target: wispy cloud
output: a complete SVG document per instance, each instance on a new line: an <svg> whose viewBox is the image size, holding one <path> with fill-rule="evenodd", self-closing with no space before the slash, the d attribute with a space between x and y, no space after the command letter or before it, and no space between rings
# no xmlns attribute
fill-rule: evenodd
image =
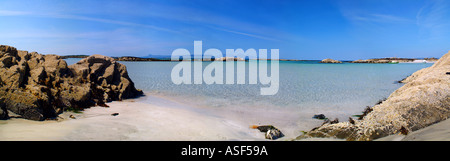
<svg viewBox="0 0 450 161"><path fill-rule="evenodd" d="M226 32L235 34L242 35L255 38L260 39L274 41L280 41L280 40L269 37L261 36L262 35L257 35L249 33L242 32L230 30L229 29L219 28L217 27L207 26L213 29L216 29L217 30Z"/></svg>
<svg viewBox="0 0 450 161"><path fill-rule="evenodd" d="M70 38L101 38L115 36L122 35L126 35L130 33L129 31L121 29L119 29L111 31L106 31L84 32L71 32L51 31L36 29L32 30L28 30L24 31L23 30L15 31L6 31L0 30L0 35L2 35L2 38L58 38L65 38L63 39Z"/></svg>
<svg viewBox="0 0 450 161"><path fill-rule="evenodd" d="M172 20L199 24L213 29L230 33L237 34L259 39L273 41L280 41L280 40L266 36L261 35L253 33L245 32L246 28L258 28L260 29L264 27L255 27L255 25L245 23L230 19L220 16L209 14L198 11L194 14L191 9L180 8L190 12L185 12L192 15L187 16L183 19L178 16L169 15L153 14L147 14L156 17ZM18 11L0 10L0 16L24 16L39 17L50 18L65 19L87 21L102 23L113 24L127 26L131 26L147 28L171 33L182 34L186 36L193 37L177 30L170 29L166 27L161 27L153 25L144 24L110 19L99 18L84 16L73 14L51 13L38 13ZM246 26L241 31L229 29L224 29L230 27L223 24L228 24L234 26ZM221 27L211 27L212 25Z"/></svg>
<svg viewBox="0 0 450 161"><path fill-rule="evenodd" d="M76 20L89 21L103 23L120 25L129 26L134 26L152 29L160 31L162 31L181 34L181 32L167 28L155 26L156 25L151 25L138 23L123 21L108 19L99 18L84 16L68 14L54 13L36 13L30 12L16 11L0 10L0 16L20 16L41 17L48 18L67 19Z"/></svg>
<svg viewBox="0 0 450 161"><path fill-rule="evenodd" d="M415 20L411 19L409 19L393 15L383 14L374 13L370 14L359 14L351 13L347 13L343 15L350 20L355 21L369 22L384 23L415 23Z"/></svg>
<svg viewBox="0 0 450 161"><path fill-rule="evenodd" d="M29 12L15 11L0 10L0 16L16 16L27 15L31 14Z"/></svg>
<svg viewBox="0 0 450 161"><path fill-rule="evenodd" d="M449 5L448 1L441 1L437 1L429 2L420 9L417 14L416 19L417 19L416 24L420 29L419 33L422 38L431 39L437 39L447 37L450 35L450 18Z"/></svg>
<svg viewBox="0 0 450 161"><path fill-rule="evenodd" d="M259 39L273 41L280 41L274 33L281 35L280 31L264 26L246 22L238 20L239 19L231 18L226 16L187 7L178 7L162 5L157 5L158 10L178 11L173 14L167 14L163 12L156 12L146 13L146 15L153 17L162 18L182 22L199 25L205 26L216 30L230 33L237 34ZM271 33L271 36L266 35L267 33ZM179 16L183 14L185 16Z"/></svg>

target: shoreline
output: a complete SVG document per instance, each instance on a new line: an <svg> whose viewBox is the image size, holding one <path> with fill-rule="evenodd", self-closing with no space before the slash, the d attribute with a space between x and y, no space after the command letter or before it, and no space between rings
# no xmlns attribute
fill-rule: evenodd
<svg viewBox="0 0 450 161"><path fill-rule="evenodd" d="M129 140L166 141L271 141L264 138L264 134L257 130L249 128L252 125L273 125L280 129L286 135L274 141L289 141L295 138L300 131L309 129L320 124L321 120L310 119L309 114L304 114L310 122L307 126L298 126L299 122L304 123L304 120L293 121L299 116L298 113L283 112L249 109L245 108L233 109L201 107L194 106L158 95L148 95L142 97L120 101L114 101L106 104L110 107L108 108L97 106L85 109L82 113L65 112L60 115L62 121L51 120L43 121L33 121L20 118L12 118L8 120L0 120L0 129L4 130L0 135L0 140L6 141L41 140L72 140L76 141L81 140L93 141L116 140L125 141ZM325 139L311 139L308 141L323 140ZM110 116L114 113L118 113L118 116ZM71 119L69 115L73 115L76 119ZM298 127L303 127L303 129L298 129Z"/></svg>
<svg viewBox="0 0 450 161"><path fill-rule="evenodd" d="M321 137L325 137L345 139L351 141L369 141L374 140L395 134L407 135L445 120L450 117L450 95L449 91L450 87L450 71L450 51L441 57L437 62L430 67L416 71L412 75L401 81L404 85L392 93L387 99L372 107L368 106L361 117L357 121L350 118L348 122L326 122L320 126L313 129L298 137L297 139Z"/></svg>
<svg viewBox="0 0 450 161"><path fill-rule="evenodd" d="M0 121L0 128L10 132L5 136L6 140L243 140L264 141L264 134L252 129L248 128L251 124L273 124L274 116L266 111L259 111L259 113L264 112L264 117L248 119L252 111L251 109L235 110L215 109L207 107L188 106L187 103L166 97L153 95L107 103L111 108L105 108L96 106L91 108L87 108L83 114L76 114L69 112L64 112L61 116L65 117L65 120L60 122L54 121L49 121L39 122L22 119L13 119L7 124L15 125L4 128L5 122ZM290 129L275 123L274 125L280 128L287 136L276 141L282 141L291 140L298 136L300 130ZM162 114L167 117L154 118L154 115L144 115L148 118L152 118L154 122L150 122L140 119L134 120L135 116L145 112L147 110L155 113ZM181 135L169 136L163 136L149 132L151 128L155 128L156 133L166 133L177 134L177 129L183 129ZM343 139L329 138L308 138L300 141L340 141ZM110 113L119 112L118 118L126 115L135 115L126 119L118 120L114 120ZM205 121L213 124L206 124L202 122L190 123L187 127L182 124L196 119ZM166 102L154 101L147 101L151 103L142 103L140 99L147 99L150 98L155 98ZM162 122L166 123L158 123L151 127L145 127L142 123L146 122L148 126L156 122ZM214 132L196 131L196 129L209 129L215 131ZM126 106L138 106L138 109L127 110ZM77 119L73 120L68 118L69 114L74 114ZM0 140L3 140L5 133L0 132ZM311 119L311 121L316 121L318 125L322 124L320 120ZM122 134L113 134L123 130L126 131ZM251 120L265 120L269 122L253 121L248 121ZM102 122L101 124L91 125L93 122ZM182 136L184 134L190 134L190 137ZM44 134L48 131L42 129L48 129L50 134ZM145 111L142 107L148 107ZM82 133L84 135L73 135ZM243 118L247 120L238 120ZM103 134L101 134L106 131L110 131ZM278 116L283 115L281 112ZM168 121L164 119L170 118Z"/></svg>
<svg viewBox="0 0 450 161"><path fill-rule="evenodd" d="M43 121L39 122L18 118L12 118L9 120L0 120L0 140L6 141L32 140L93 140L97 141L110 140L137 140L160 141L170 141L181 140L185 141L228 140L239 140L243 141L248 140L259 141L264 141L264 134L234 121L215 115L206 115L199 111L188 110L183 107L177 107L170 105L164 106L137 102L133 99L129 99L122 101L115 101L107 104L111 107L107 108L97 106L86 109L80 113L65 112L60 116L65 119L62 121ZM118 113L118 116L112 116L111 113ZM73 115L76 119L69 118L69 115Z"/></svg>
<svg viewBox="0 0 450 161"><path fill-rule="evenodd" d="M133 99L127 99L142 94L141 90L135 89L134 84L128 76L125 66L117 62L112 58L99 55L91 56L75 64L69 66L56 55L41 55L37 53L30 53L7 46L1 46L7 53L5 57L12 59L1 69L8 70L18 62L23 71L19 72L28 79L18 79L19 84L9 79L2 79L14 89L18 89L22 93L16 93L5 86L2 95L2 101L6 101L6 108L1 107L1 112L6 114L2 118L8 118L8 111L14 112L21 115L24 119L14 118L0 122L0 140L136 140L264 140L263 134L248 127L255 125L273 125L281 129L286 136L280 140L289 140L295 138L301 130L307 129L311 124L320 124L318 120L304 120L313 115L310 111L295 112L284 110L258 108L259 106L229 108L215 108L211 106L202 107L180 100L153 96L151 95ZM318 132L316 136L327 136L330 131L338 138L353 137L354 140L371 140L386 136L399 131L406 133L431 125L447 118L448 86L447 82L449 53L445 55L431 67L420 70L403 80L406 84L391 94L388 99L373 107L374 112L369 113L364 120L351 123L346 122L326 124L315 131L311 130L308 134ZM64 107L52 103L57 101L38 95L44 91L51 94L52 98L64 98L58 102L66 103ZM82 114L67 112L63 112L65 107L73 109L73 105L80 109L86 108ZM21 105L22 98L30 99L26 107L19 107L30 111L24 112L15 106ZM62 121L29 122L31 120L42 120L62 117ZM99 80L91 80L95 88L84 87L91 76ZM58 88L61 84L60 79L75 83L71 84L63 84L64 89ZM36 63L28 57L38 57L45 61ZM31 89L37 95L33 97L25 94ZM36 64L29 69L32 73L26 72L27 64ZM121 85L114 84L116 78L121 78ZM46 77L50 80L59 80L52 83L45 81ZM415 106L425 106L426 109L416 109ZM74 84L79 86L75 91L71 88ZM42 89L33 89L32 86L40 86ZM57 70L50 70L52 66L57 66ZM104 104L106 102L125 99L123 101L117 101ZM38 103L40 101L47 102L47 104ZM53 109L49 109L49 105L53 105ZM88 96L92 91L95 95ZM404 115L412 118L402 118ZM123 88L124 82L128 86ZM393 99L396 95L400 99ZM76 118L71 120L72 114ZM427 118L418 118L423 115ZM62 89L59 93L56 89ZM445 107L439 107L440 103ZM387 123L388 128L383 127ZM356 128L358 134L354 134Z"/></svg>

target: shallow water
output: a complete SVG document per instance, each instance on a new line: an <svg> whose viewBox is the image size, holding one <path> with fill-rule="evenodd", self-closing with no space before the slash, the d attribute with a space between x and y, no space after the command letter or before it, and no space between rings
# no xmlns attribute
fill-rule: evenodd
<svg viewBox="0 0 450 161"><path fill-rule="evenodd" d="M359 114L367 106L372 106L379 100L387 97L394 91L403 85L395 82L404 78L420 69L428 67L433 64L414 64L410 63L390 64L353 64L349 63L339 64L320 64L316 61L288 62L284 61L279 63L279 89L277 94L270 96L260 96L260 88L268 86L259 84L253 85L246 84L242 85L208 85L204 84L176 85L171 80L171 69L180 62L120 62L127 66L128 72L136 87L143 90L148 95L155 96L170 100L201 109L208 109L221 116L246 124L273 124L288 129L288 133L299 133L299 130L307 130L322 123L318 120L310 119L315 114L323 113L330 118L338 118L345 121L351 115ZM138 98L139 102L146 103L159 104L149 97ZM68 64L72 64L81 59L67 59ZM204 62L203 67L210 63Z"/></svg>

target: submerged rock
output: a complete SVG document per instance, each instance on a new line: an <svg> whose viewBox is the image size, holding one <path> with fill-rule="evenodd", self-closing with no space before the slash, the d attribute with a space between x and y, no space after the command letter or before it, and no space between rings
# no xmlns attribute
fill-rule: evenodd
<svg viewBox="0 0 450 161"><path fill-rule="evenodd" d="M66 62L57 55L42 55L35 52L20 51L13 47L1 45L0 50L0 105L2 105L2 111L10 110L26 119L35 120L44 120L47 118L55 117L67 108L74 108L81 109L111 101L135 97L143 94L141 90L136 89L127 72L125 65L119 63L109 57L98 55L90 56L73 65L68 66ZM5 112L2 112L3 116Z"/></svg>
<svg viewBox="0 0 450 161"><path fill-rule="evenodd" d="M401 82L406 84L391 94L388 99L373 107L366 109L365 116L360 120L352 122L342 122L333 124L327 123L308 132L298 138L311 137L330 137L343 138L349 140L371 140L397 133L406 134L433 124L437 122L445 120L450 117L450 76L445 73L450 70L450 52L440 58L433 66L419 70Z"/></svg>
<svg viewBox="0 0 450 161"><path fill-rule="evenodd" d="M313 118L316 119L326 119L326 116L323 114L316 114L318 115L314 115Z"/></svg>

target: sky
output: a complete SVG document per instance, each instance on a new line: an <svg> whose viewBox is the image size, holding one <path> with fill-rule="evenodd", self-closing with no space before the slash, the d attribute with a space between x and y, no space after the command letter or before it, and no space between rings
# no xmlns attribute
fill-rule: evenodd
<svg viewBox="0 0 450 161"><path fill-rule="evenodd" d="M100 54L110 56L125 56L170 55L175 49L184 48L193 52L194 41L203 41L203 50L210 48L220 49L224 54L226 49L279 49L280 58L287 59L318 60L328 58L343 60L348 60L390 57L405 57L412 58L439 57L450 51L450 1L444 0L275 0L154 0L0 0L0 44L13 46L21 50L36 51L43 54L74 55L83 55Z"/></svg>

